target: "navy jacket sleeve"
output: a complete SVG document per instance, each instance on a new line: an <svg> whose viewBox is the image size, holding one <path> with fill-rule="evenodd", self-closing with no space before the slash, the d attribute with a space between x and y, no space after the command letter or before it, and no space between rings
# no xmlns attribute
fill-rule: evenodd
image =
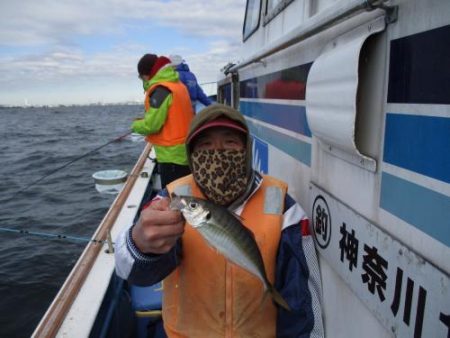
<svg viewBox="0 0 450 338"><path fill-rule="evenodd" d="M198 84L197 87L197 95L198 101L200 101L203 105L207 106L211 104L212 103L211 101L206 95L203 91L201 87Z"/></svg>
<svg viewBox="0 0 450 338"><path fill-rule="evenodd" d="M137 249L132 240L131 233L131 227L127 237L127 242L128 250L135 260L127 279L132 284L143 286L154 285L162 280L172 272L180 262L181 244L181 240L178 240L177 244L166 254L156 255L147 255L143 254Z"/></svg>
<svg viewBox="0 0 450 338"><path fill-rule="evenodd" d="M115 245L115 250L116 272L118 276L133 284L140 286L149 286L158 283L173 271L180 264L181 246L181 238L176 244L168 253L159 255L157 254L143 254L136 246L131 235L132 231L132 227L123 232L116 238ZM156 198L167 196L167 191L163 190Z"/></svg>
<svg viewBox="0 0 450 338"><path fill-rule="evenodd" d="M285 203L284 223L277 258L275 287L289 304L291 312L278 307L277 324L277 337L303 337L323 337L323 327L321 309L321 281L313 239L309 232L308 220L303 210L288 194Z"/></svg>

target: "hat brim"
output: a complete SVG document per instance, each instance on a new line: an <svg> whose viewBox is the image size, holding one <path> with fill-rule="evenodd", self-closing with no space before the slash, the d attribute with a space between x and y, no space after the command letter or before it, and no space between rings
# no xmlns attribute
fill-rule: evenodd
<svg viewBox="0 0 450 338"><path fill-rule="evenodd" d="M232 129L237 130L245 134L249 134L248 133L247 129L246 129L237 122L231 120L225 119L218 119L211 121L207 122L201 126L195 131L192 133L186 143L190 143L198 134L207 129L214 127L224 127Z"/></svg>

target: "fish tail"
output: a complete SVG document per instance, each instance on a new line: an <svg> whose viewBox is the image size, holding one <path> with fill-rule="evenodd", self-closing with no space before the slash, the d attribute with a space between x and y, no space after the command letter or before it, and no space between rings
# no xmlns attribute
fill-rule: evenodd
<svg viewBox="0 0 450 338"><path fill-rule="evenodd" d="M288 311L291 311L291 309L287 302L285 300L281 295L273 286L269 285L267 289L270 293L275 303L276 303L283 308Z"/></svg>

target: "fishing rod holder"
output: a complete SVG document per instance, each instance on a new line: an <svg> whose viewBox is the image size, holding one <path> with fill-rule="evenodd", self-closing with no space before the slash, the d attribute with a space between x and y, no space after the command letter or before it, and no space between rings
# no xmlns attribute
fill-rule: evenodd
<svg viewBox="0 0 450 338"><path fill-rule="evenodd" d="M111 233L110 229L107 233L107 237L106 242L108 246L108 249L104 251L109 254L113 254L114 252L114 247L111 234Z"/></svg>
<svg viewBox="0 0 450 338"><path fill-rule="evenodd" d="M376 0L370 1L366 0L366 7L368 11L374 10L376 9L380 9L384 10L386 14L385 19L386 24L390 24L396 22L398 18L398 6L390 6L385 4L386 0Z"/></svg>

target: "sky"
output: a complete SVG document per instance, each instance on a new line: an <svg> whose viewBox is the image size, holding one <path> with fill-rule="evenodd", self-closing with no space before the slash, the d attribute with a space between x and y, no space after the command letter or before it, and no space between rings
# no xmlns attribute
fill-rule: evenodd
<svg viewBox="0 0 450 338"><path fill-rule="evenodd" d="M242 27L245 9L245 0L47 0L0 0L0 105L60 105L102 103L143 102L142 82L137 77L136 65L142 55L149 53L160 55L178 54L182 56L197 77L200 84L217 81L220 69L229 62L237 60L242 40ZM213 93L215 85L204 85L206 92Z"/></svg>

